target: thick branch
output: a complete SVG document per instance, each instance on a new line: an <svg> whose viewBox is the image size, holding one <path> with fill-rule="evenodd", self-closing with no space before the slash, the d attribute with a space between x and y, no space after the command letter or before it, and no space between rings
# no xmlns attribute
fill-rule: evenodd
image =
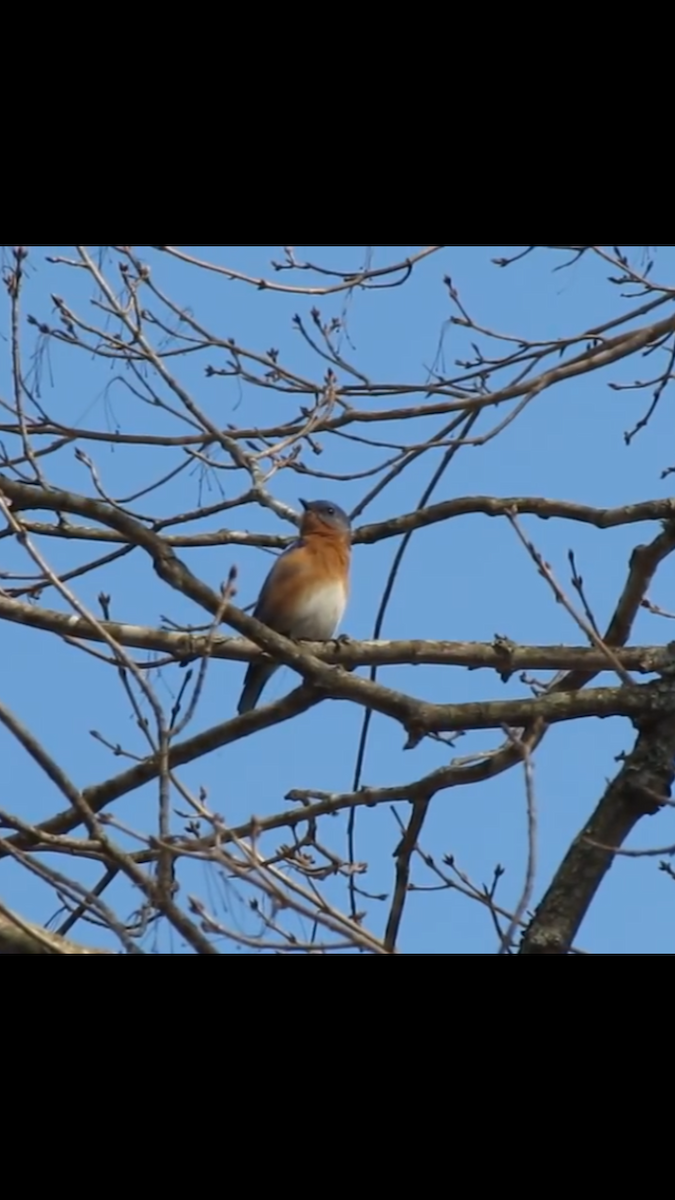
<svg viewBox="0 0 675 1200"><path fill-rule="evenodd" d="M51 954L107 954L113 952L84 946L47 931L41 926L29 922L3 907L0 916L0 955Z"/></svg>
<svg viewBox="0 0 675 1200"><path fill-rule="evenodd" d="M324 663L352 668L360 666L421 664L493 669L506 679L510 674L524 670L564 670L601 671L607 668L606 655L592 647L552 645L533 646L517 644L498 636L493 643L438 641L420 639L311 642L302 642L303 649ZM100 627L120 645L164 653L180 661L197 659L207 652L214 659L242 662L254 661L265 653L249 640L222 636L209 640L207 636L169 631L122 622L99 620ZM54 633L60 636L98 642L105 642L103 634L82 618L0 595L0 619ZM656 673L671 664L675 657L675 643L617 649L616 658L627 670L639 673Z"/></svg>
<svg viewBox="0 0 675 1200"><path fill-rule="evenodd" d="M669 497L611 508L600 508L562 500L554 500L543 497L496 497L475 495L458 497L386 521L359 527L354 536L355 543L372 543L459 516L482 514L493 517L503 516L515 510L519 514L533 515L542 519L559 518L576 521L602 529L651 520L667 520L675 515L675 499Z"/></svg>
<svg viewBox="0 0 675 1200"><path fill-rule="evenodd" d="M458 497L386 520L356 528L353 535L353 544L371 544L457 517L470 515L503 516L514 510L520 514L536 516L543 520L556 518L574 521L602 529L650 521L667 520L675 515L675 499L668 497L608 508L542 497L500 497L476 495ZM98 529L94 527L25 522L29 532L62 539L104 542L120 545L132 540L117 524L91 511L89 498L68 492L74 501L71 505L63 504L61 510L93 518L112 525L112 529ZM192 534L163 533L162 539L166 545L176 548L188 548L230 545L244 545L282 550L288 546L295 535L256 533L228 528ZM16 485L24 489L22 502L16 507L37 509L55 507L40 502L39 489ZM32 503L26 503L28 491L32 492ZM7 494L15 498L7 488Z"/></svg>
<svg viewBox="0 0 675 1200"><path fill-rule="evenodd" d="M636 720L640 731L634 749L606 791L592 816L574 840L524 935L520 949L522 954L563 954L568 952L603 879L613 862L615 854L642 817L655 814L660 808L658 796L668 801L675 772L675 721L672 715L675 702L675 688L672 682L659 685L668 713L655 720Z"/></svg>
<svg viewBox="0 0 675 1200"><path fill-rule="evenodd" d="M365 680L355 680L330 668L326 669L333 674L335 684L334 697L343 693L402 721L413 731L422 732L487 728L518 727L536 722L554 723L578 717L659 714L671 701L670 692L664 698L662 681L658 680L642 686L594 689L579 693L553 693L534 699L482 702L452 705L427 704ZM223 723L170 748L167 767L172 770L272 723L290 718L317 701L310 689L299 688L281 701ZM159 757L154 755L114 777L83 791L82 795L92 813L99 812L111 802L157 778L161 768ZM426 799L445 786L489 777L499 769L498 756L490 763L480 764L474 769L440 768L409 789L382 789L382 795L392 799L408 799L421 794ZM68 809L36 827L56 835L68 832L81 823L77 810ZM18 845L32 844L16 834L11 841Z"/></svg>

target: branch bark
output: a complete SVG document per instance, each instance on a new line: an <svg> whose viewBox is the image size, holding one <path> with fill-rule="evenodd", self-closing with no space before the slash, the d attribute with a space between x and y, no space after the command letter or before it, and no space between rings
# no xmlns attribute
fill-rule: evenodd
<svg viewBox="0 0 675 1200"><path fill-rule="evenodd" d="M607 670L607 659L604 653L590 646L532 645L518 644L498 635L492 643L417 639L311 642L302 642L302 649L326 664L346 667L425 664L496 670L505 680L517 671L573 670L595 672ZM214 659L249 663L265 653L250 640L222 635L211 639L207 635L176 632L124 622L100 620L97 624L121 646L165 653L177 661L192 661L207 653ZM64 637L102 643L104 635L83 618L16 599L0 594L0 619L53 633ZM657 673L675 661L675 642L664 645L650 645L615 649L615 657L626 670L642 674Z"/></svg>
<svg viewBox="0 0 675 1200"><path fill-rule="evenodd" d="M28 921L0 905L0 955L51 954L110 954L112 951L87 947L47 931L41 926Z"/></svg>
<svg viewBox="0 0 675 1200"><path fill-rule="evenodd" d="M667 712L657 719L639 718L634 722L639 731L634 748L604 794L591 817L573 841L523 937L519 953L524 954L564 954L568 952L603 879L613 862L616 854L640 819L660 811L659 796L665 802L669 801L675 770L675 720L672 715L675 704L675 683L660 683Z"/></svg>

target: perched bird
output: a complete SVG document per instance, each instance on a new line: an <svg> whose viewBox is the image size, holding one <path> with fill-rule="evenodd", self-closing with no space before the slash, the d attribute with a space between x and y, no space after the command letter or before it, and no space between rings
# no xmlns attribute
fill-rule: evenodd
<svg viewBox="0 0 675 1200"><path fill-rule="evenodd" d="M328 501L301 501L304 511L300 527L300 537L277 558L264 583L253 616L277 632L294 639L327 640L333 637L344 612L348 596L351 541L351 525L346 513L338 506ZM254 709L264 687L281 664L266 661L249 664L237 710L241 714Z"/></svg>

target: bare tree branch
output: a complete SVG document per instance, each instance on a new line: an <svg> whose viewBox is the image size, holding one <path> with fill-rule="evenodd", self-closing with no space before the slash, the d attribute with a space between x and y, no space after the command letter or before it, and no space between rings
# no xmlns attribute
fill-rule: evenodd
<svg viewBox="0 0 675 1200"><path fill-rule="evenodd" d="M267 953L394 953L414 940L422 893L434 892L436 950L460 947L462 923L440 918L445 906L478 904L490 950L526 953L582 953L575 940L614 858L642 871L675 843L665 832L651 853L623 845L642 817L672 811L674 643L667 632L673 606L654 590L656 575L675 550L675 498L662 493L673 467L657 460L645 486L675 383L675 284L668 278L673 256L664 247L546 246L459 249L447 247L276 248L83 246L3 248L0 259L6 296L0 331L8 387L0 397L0 632L6 634L0 716L10 789L0 813L0 857L12 860L0 913L0 953L219 953L237 947ZM298 537L298 493L334 496L353 521L354 577L346 635L326 643L296 642L253 618L258 561L264 569ZM584 721L637 729L635 744L570 847L548 845L540 754L570 754ZM291 669L287 692L238 717L227 665L268 658ZM488 548L519 538L525 611L506 611ZM505 852L484 851L480 810L490 779L499 798ZM446 815L461 809L471 822L471 845L438 846ZM17 877L53 906L44 925L26 919ZM262 735L284 725L283 752L268 755ZM299 717L313 709L312 744L305 755ZM482 260L468 293L462 264ZM474 633L485 640L440 640L437 633ZM421 351L420 304L432 335ZM585 315L566 295L583 286ZM361 603L368 594L377 613L372 622ZM483 269L498 285L487 297Z"/></svg>

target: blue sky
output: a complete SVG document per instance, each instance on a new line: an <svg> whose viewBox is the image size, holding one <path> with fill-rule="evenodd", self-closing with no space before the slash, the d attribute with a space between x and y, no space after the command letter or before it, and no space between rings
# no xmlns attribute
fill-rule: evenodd
<svg viewBox="0 0 675 1200"><path fill-rule="evenodd" d="M571 335L624 312L627 303L598 264L586 259L553 274L563 256L541 251L502 271L490 261L515 247L451 247L421 263L402 289L318 298L263 292L139 247L156 283L215 332L263 353L274 345L290 368L319 379L324 369L293 326L294 313L311 326L310 310L348 319L344 353L373 379L414 382L442 360L446 367L468 355L472 335L448 322L452 311L442 277L449 274L477 323L507 333L540 340ZM612 390L607 385L654 374L655 358L639 358L567 382L540 395L511 426L483 447L463 447L438 485L433 502L464 494L537 495L607 506L667 496L673 479L659 474L675 462L671 397L667 392L647 427L626 447L623 434L644 414L650 393ZM489 641L499 632L519 642L581 644L584 637L541 580L506 519L465 516L414 534L384 622L383 637ZM144 746L122 689L110 669L47 634L0 622L3 679L0 695L82 787L98 782L127 765L89 735L92 729L138 754ZM293 721L239 742L188 766L180 775L191 788L206 787L211 806L233 824L284 809L288 789L351 790L363 709L327 701ZM630 722L619 718L562 724L550 730L535 758L539 837L535 900L540 897L560 859L635 739ZM506 868L496 899L508 909L521 894L526 855L526 810L522 770L516 769L489 782L436 796L421 841L437 859L450 852L475 883L489 882L496 862ZM675 887L653 858L616 860L576 940L580 947L593 952L672 952ZM90 428L180 432L129 392L118 370L69 347L52 345L36 376L44 409L65 423ZM657 523L601 531L573 523L523 517L524 526L570 595L567 551L573 549L601 629L614 609L634 546L656 536ZM78 594L95 612L101 588L111 593L113 618L156 627L164 615L181 624L203 624L204 613L156 579L149 560L139 553L77 582ZM494 952L496 938L487 912L453 891L410 895L398 945L402 951ZM204 374L207 363L222 365L223 355L189 355L175 369L196 400L218 424L270 425L296 415L294 399ZM516 677L505 687L493 673L444 667L383 667L380 681L432 700L461 701L529 694ZM428 741L408 752L400 727L376 714L372 723L362 782L379 786L414 779L448 760L448 748ZM46 263L46 255L71 254L68 247L34 247L30 254L23 313L56 324L51 293L96 320L85 273ZM33 762L0 725L4 785L1 806L39 821L64 804ZM109 494L125 497L182 462L181 450L118 448L86 442ZM354 638L369 638L397 540L354 548L351 601L342 629ZM260 549L225 547L180 551L193 571L217 588L236 564L240 605L252 603L273 559ZM357 857L370 867L362 885L371 893L392 892L398 826L384 805L357 813ZM191 467L160 491L134 503L137 513L165 515L236 494L243 487L230 471L203 481ZM438 462L438 451L422 456L371 504L355 524L370 523L414 508ZM373 479L328 483L286 470L271 481L273 495L298 509L298 497L330 498L350 511L372 487ZM240 663L212 662L191 734L234 714L245 668ZM32 920L46 920L57 907L52 893L15 863L0 861L0 899ZM216 906L226 903L228 920L250 931L250 920L234 889L217 884L210 869L198 863L185 869L184 888ZM267 277L279 247L183 247L203 258ZM321 437L323 453L309 465L346 474L372 465L378 452L343 439ZM140 831L155 825L156 787L147 786L114 806L117 817ZM91 494L90 473L69 448L47 460L51 482ZM297 257L344 270L362 266L365 247L296 247ZM673 810L642 822L628 846L644 847L675 842ZM430 438L448 419L434 416L414 425L368 426L367 434L397 441ZM89 546L48 538L39 543L54 568L67 569L92 557ZM292 529L269 512L249 506L230 515L235 528L286 534ZM632 644L665 642L673 636L668 622L643 610L634 626ZM649 598L672 612L675 566L671 558L661 566ZM346 852L346 813L325 820L321 838L339 853ZM0 397L11 397L6 299L0 341ZM0 567L5 573L34 570L18 546L3 540ZM159 697L170 705L184 674L174 667L154 679ZM498 744L501 735L475 733L458 741L458 756ZM107 893L108 902L127 915L137 902L126 883L118 882ZM276 699L296 684L293 672L282 668L270 684L265 698ZM404 257L420 247L375 247L374 266ZM654 275L673 280L675 251L658 249ZM369 902L367 925L381 933L389 906ZM114 944L81 922L73 935L96 944ZM178 937L163 934L145 948L181 949ZM186 527L188 532L223 527L229 514ZM344 883L327 884L329 898L346 908ZM435 883L417 860L411 878L422 886ZM485 412L475 432L484 434L501 416ZM29 364L35 335L24 327L22 349ZM100 869L86 864L78 877L94 884ZM52 591L43 593L42 605L64 607ZM282 274L281 283L322 282ZM642 264L641 248L631 249L632 261ZM410 807L397 806L404 822Z"/></svg>

